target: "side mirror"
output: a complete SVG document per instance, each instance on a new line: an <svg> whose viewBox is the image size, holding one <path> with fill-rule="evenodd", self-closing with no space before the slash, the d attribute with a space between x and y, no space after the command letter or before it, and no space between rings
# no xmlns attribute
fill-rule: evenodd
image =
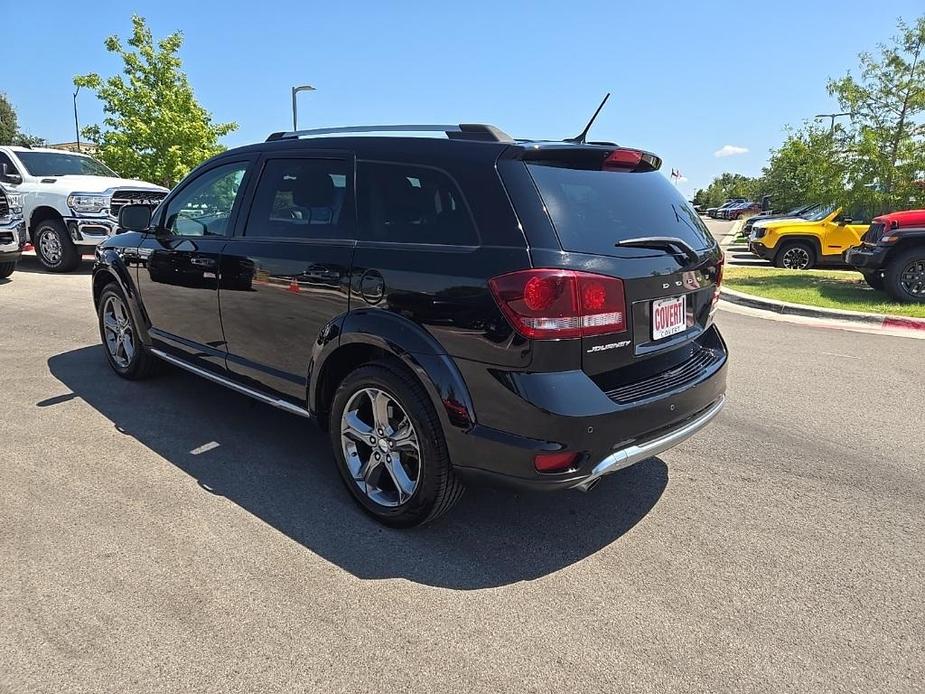
<svg viewBox="0 0 925 694"><path fill-rule="evenodd" d="M125 230L139 232L149 230L152 217L152 211L148 206L142 205L125 205L120 209L119 216L119 227Z"/></svg>
<svg viewBox="0 0 925 694"><path fill-rule="evenodd" d="M845 225L850 224L854 221L852 217L844 216L840 218L839 223L841 225Z"/></svg>
<svg viewBox="0 0 925 694"><path fill-rule="evenodd" d="M14 174L8 173L8 165L4 162L0 167L0 181L12 184L22 184L22 177L18 174Z"/></svg>

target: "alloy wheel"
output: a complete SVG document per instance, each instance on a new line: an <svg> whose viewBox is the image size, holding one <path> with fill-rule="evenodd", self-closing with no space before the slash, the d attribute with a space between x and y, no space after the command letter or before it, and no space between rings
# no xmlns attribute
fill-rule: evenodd
<svg viewBox="0 0 925 694"><path fill-rule="evenodd" d="M421 450L417 434L411 420L394 396L379 388L363 388L351 396L341 418L341 443L345 459L353 481L369 499L382 506L395 507L405 503L414 494L420 480L421 464Z"/></svg>
<svg viewBox="0 0 925 694"><path fill-rule="evenodd" d="M43 258L51 265L56 265L60 263L62 256L62 246L57 234L52 230L47 229L41 232L39 239L39 249Z"/></svg>
<svg viewBox="0 0 925 694"><path fill-rule="evenodd" d="M903 289L910 295L918 299L925 297L925 258L914 259L905 266L900 274L900 283Z"/></svg>
<svg viewBox="0 0 925 694"><path fill-rule="evenodd" d="M787 269L798 270L802 270L808 268L810 264L810 258L809 254L804 248L798 247L793 247L785 251L781 262L783 267Z"/></svg>
<svg viewBox="0 0 925 694"><path fill-rule="evenodd" d="M124 303L118 296L107 296L103 310L103 326L106 345L112 359L120 368L127 368L133 359L136 349L135 338L130 320Z"/></svg>

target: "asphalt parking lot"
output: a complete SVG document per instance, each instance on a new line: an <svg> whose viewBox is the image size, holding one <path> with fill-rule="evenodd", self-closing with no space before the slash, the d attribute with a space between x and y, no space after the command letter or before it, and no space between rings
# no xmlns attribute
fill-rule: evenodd
<svg viewBox="0 0 925 694"><path fill-rule="evenodd" d="M447 518L413 532L385 530L359 513L342 488L324 437L311 424L174 369L143 383L124 382L110 373L102 353L90 296L88 264L77 274L50 276L28 257L9 281L0 281L0 420L2 427L0 634L0 690L12 692L97 691L407 691L446 692L655 691L921 691L925 676L925 515L922 394L925 390L922 341L785 324L720 311L718 321L730 346L729 405L713 426L678 448L609 477L589 494L533 495L473 489Z"/></svg>

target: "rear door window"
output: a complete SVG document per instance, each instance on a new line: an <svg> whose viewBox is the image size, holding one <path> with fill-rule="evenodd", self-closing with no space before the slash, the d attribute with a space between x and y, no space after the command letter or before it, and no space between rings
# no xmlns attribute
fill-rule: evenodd
<svg viewBox="0 0 925 694"><path fill-rule="evenodd" d="M527 163L528 168L556 230L563 250L600 255L622 255L624 251L614 246L617 242L634 238L660 236L679 238L696 250L710 248L713 243L709 231L678 189L661 172L619 172L569 168L559 165Z"/></svg>
<svg viewBox="0 0 925 694"><path fill-rule="evenodd" d="M478 236L468 209L458 188L448 174L437 169L396 163L358 162L357 170L359 238L371 241L473 246L478 244Z"/></svg>
<svg viewBox="0 0 925 694"><path fill-rule="evenodd" d="M266 162L254 196L245 232L247 238L329 239L350 238L352 234L353 216L348 193L352 167L347 161L335 159L277 158Z"/></svg>

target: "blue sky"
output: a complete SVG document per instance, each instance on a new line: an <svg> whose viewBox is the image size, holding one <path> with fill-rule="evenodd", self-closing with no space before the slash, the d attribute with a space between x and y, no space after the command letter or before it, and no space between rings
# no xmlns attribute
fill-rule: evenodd
<svg viewBox="0 0 925 694"><path fill-rule="evenodd" d="M555 138L577 134L607 90L614 93L592 132L594 137L649 149L663 157L665 172L678 167L687 179L681 186L689 195L725 170L757 175L771 147L782 141L784 127L835 107L825 92L826 79L856 67L856 55L893 35L897 17L912 19L925 9L920 0L881 0L877 2L631 2L532 3L480 2L245 2L198 0L43 2L0 0L0 23L8 32L22 26L27 40L7 42L0 86L18 110L22 129L54 142L73 140L72 75L93 70L107 76L121 67L102 47L107 34L128 35L132 10L147 17L156 37L178 29L185 33L182 58L197 96L218 121L236 120L240 129L224 140L228 147L264 139L268 133L291 125L289 86L310 82L320 91L299 97L301 127L366 123L429 122L490 122L518 137ZM80 93L81 123L98 122L103 114L92 93ZM728 144L748 152L718 159L714 153Z"/></svg>

